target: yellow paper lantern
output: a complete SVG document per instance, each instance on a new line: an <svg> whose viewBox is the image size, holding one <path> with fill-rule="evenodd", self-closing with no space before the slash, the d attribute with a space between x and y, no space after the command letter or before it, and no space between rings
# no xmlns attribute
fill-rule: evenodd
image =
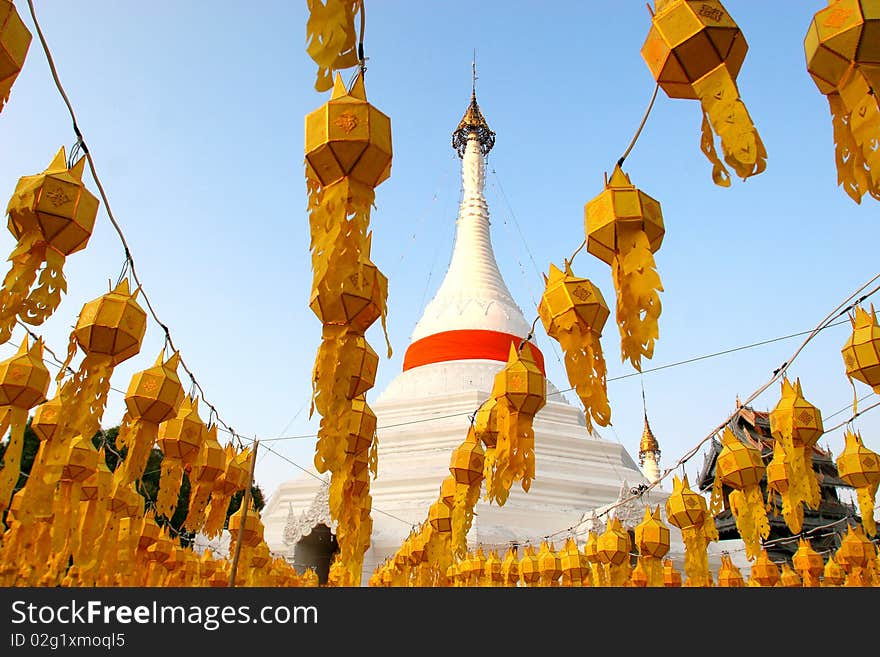
<svg viewBox="0 0 880 657"><path fill-rule="evenodd" d="M856 379L872 387L875 391L880 390L880 327L877 322L876 313L872 304L870 313L859 306L855 308L854 312L849 316L853 331L841 350L847 376L851 379Z"/></svg>
<svg viewBox="0 0 880 657"><path fill-rule="evenodd" d="M305 127L306 175L317 180L324 187L348 178L371 187L376 187L389 177L392 158L391 126L389 117L367 102L362 73L358 74L350 90L346 90L341 77L337 74L330 100L319 108L306 116Z"/></svg>
<svg viewBox="0 0 880 657"><path fill-rule="evenodd" d="M820 92L828 98L832 119L838 182L855 202L860 203L864 193L880 200L880 160L876 148L876 141L880 135L880 107L876 94L880 61L880 15L873 0L829 0L828 6L816 12L811 21L804 42L807 70Z"/></svg>
<svg viewBox="0 0 880 657"><path fill-rule="evenodd" d="M800 575L793 569L791 565L786 562L782 563L780 575L780 586L792 588L793 587L802 587L802 581Z"/></svg>
<svg viewBox="0 0 880 657"><path fill-rule="evenodd" d="M253 506L249 509L246 517L244 517L244 504L239 509L229 517L228 529L230 533L233 545L238 541L240 535L243 545L254 547L258 546L263 539L264 529L259 513Z"/></svg>
<svg viewBox="0 0 880 657"><path fill-rule="evenodd" d="M681 575L675 568L671 559L665 559L663 569L663 586L666 588L676 588L682 586L682 580Z"/></svg>
<svg viewBox="0 0 880 657"><path fill-rule="evenodd" d="M454 505L456 486L456 478L450 474L441 482L440 491L440 501L451 509Z"/></svg>
<svg viewBox="0 0 880 657"><path fill-rule="evenodd" d="M788 496L790 505L795 508L804 503L813 510L819 507L821 495L818 480L812 466L812 447L824 432L821 412L804 398L799 379L793 384L783 376L781 398L769 415L771 432L775 440L781 443L787 478L787 490L783 497ZM783 515L790 530L794 533L800 533L803 515L801 509L786 515L784 505Z"/></svg>
<svg viewBox="0 0 880 657"><path fill-rule="evenodd" d="M466 536L471 526L473 518L473 509L479 499L484 473L484 450L476 435L475 427L471 426L465 440L453 451L450 461L449 470L455 481L455 490L452 508L452 553L460 556L466 549Z"/></svg>
<svg viewBox="0 0 880 657"><path fill-rule="evenodd" d="M520 580L523 586L533 587L539 585L541 575L539 561L533 545L527 545L524 549L523 555L520 560L519 567Z"/></svg>
<svg viewBox="0 0 880 657"><path fill-rule="evenodd" d="M451 523L451 508L441 501L435 501L429 509L428 519L431 526L435 532L442 533L451 532L452 528Z"/></svg>
<svg viewBox="0 0 880 657"><path fill-rule="evenodd" d="M846 578L846 573L839 563L835 559L834 555L830 555L824 567L821 587L843 586Z"/></svg>
<svg viewBox="0 0 880 657"><path fill-rule="evenodd" d="M376 434L377 417L367 403L364 394L352 399L352 408L349 417L349 430L348 439L345 450L347 454L358 454L368 450L374 442Z"/></svg>
<svg viewBox="0 0 880 657"><path fill-rule="evenodd" d="M574 388L584 407L587 430L592 431L592 421L602 426L610 425L611 413L607 398L606 381L607 370L600 342L601 333L610 313L600 290L588 279L575 277L567 260L564 273L551 263L549 276L544 275L545 289L538 307L538 312L547 334L559 342L563 350L565 366L569 382Z"/></svg>
<svg viewBox="0 0 880 657"><path fill-rule="evenodd" d="M11 0L0 0L0 110L1 112L10 95L11 89L23 66L32 38L31 34L18 14L14 4Z"/></svg>
<svg viewBox="0 0 880 657"><path fill-rule="evenodd" d="M498 402L494 397L489 397L480 407L476 413L474 423L477 436L482 442L486 449L495 449L497 442L498 428L496 407Z"/></svg>
<svg viewBox="0 0 880 657"><path fill-rule="evenodd" d="M225 468L222 474L215 479L202 531L209 537L214 537L219 535L225 523L231 499L236 492L243 491L247 487L250 475L250 460L252 456L252 448L237 449L230 443L224 448L225 454Z"/></svg>
<svg viewBox="0 0 880 657"><path fill-rule="evenodd" d="M43 174L21 177L7 207L9 229L18 242L9 259L13 263L0 288L0 343L9 339L17 317L32 325L41 325L57 308L66 289L66 283L62 271L66 257L85 247L91 235L98 209L98 200L85 187L82 181L84 158L68 169L63 146ZM37 284L33 286L39 268L44 265Z"/></svg>
<svg viewBox="0 0 880 657"><path fill-rule="evenodd" d="M874 515L875 500L880 480L880 455L866 447L861 438L860 433L846 430L844 434L845 442L845 448L837 458L836 463L840 478L856 490L863 527L868 535L875 535L877 531Z"/></svg>
<svg viewBox="0 0 880 657"><path fill-rule="evenodd" d="M224 474L227 464L227 453L217 440L217 425L213 423L210 427L206 427L203 440L197 457L189 476L191 484L191 493L188 512L184 522L184 527L190 531L199 531L204 525L209 499L214 489L216 480Z"/></svg>
<svg viewBox="0 0 880 657"><path fill-rule="evenodd" d="M24 442L24 433L29 410L46 399L46 395L51 377L42 360L43 346L42 340L37 340L29 347L29 340L26 335L16 354L0 363L0 435L4 435L11 429L10 437L4 453L4 465L0 473L0 517L9 506L14 488L19 479L21 458Z"/></svg>
<svg viewBox="0 0 880 657"><path fill-rule="evenodd" d="M379 362L378 354L369 344L363 336L354 336L354 356L352 360L356 365L352 373L347 398L355 399L361 396L374 386Z"/></svg>
<svg viewBox="0 0 880 657"><path fill-rule="evenodd" d="M745 587L745 581L740 571L733 563L729 554L721 554L721 566L718 573L717 584L719 587L732 588Z"/></svg>
<svg viewBox="0 0 880 657"><path fill-rule="evenodd" d="M560 578L562 574L561 562L553 544L543 540L537 554L539 573L539 581L541 586L546 587L558 587Z"/></svg>
<svg viewBox="0 0 880 657"><path fill-rule="evenodd" d="M750 575L749 586L774 587L780 583L780 571L779 566L770 559L766 550L762 549L755 561L750 570Z"/></svg>
<svg viewBox="0 0 880 657"><path fill-rule="evenodd" d="M493 396L497 402L496 407L498 432L491 466L486 468L486 497L502 506L506 502L512 483L520 481L523 490L527 492L535 475L533 422L535 414L546 404L546 380L535 362L530 348L519 349L511 342L507 364L496 374L493 386Z"/></svg>
<svg viewBox="0 0 880 657"><path fill-rule="evenodd" d="M163 454L156 510L158 514L170 518L175 512L185 467L191 471L196 461L200 447L204 439L206 429L198 414L198 398L187 395L180 403L176 416L161 423L158 430L157 443Z"/></svg>
<svg viewBox="0 0 880 657"><path fill-rule="evenodd" d="M629 534L623 527L618 518L611 518L607 524L604 532L597 538L597 556L607 571L607 579L608 585L616 587L625 586L631 574L630 555L632 544Z"/></svg>
<svg viewBox="0 0 880 657"><path fill-rule="evenodd" d="M659 85L670 98L698 99L702 105L703 119L701 149L713 165L712 180L720 186L730 186L729 173L716 154L714 143L716 134L720 139L725 162L744 180L765 170L766 151L738 91L736 80L748 49L746 41L739 27L721 3L716 0L655 0L656 11L652 12L652 26L642 47L641 54Z"/></svg>
<svg viewBox="0 0 880 657"><path fill-rule="evenodd" d="M820 579L824 572L825 564L821 554L815 551L809 541L801 537L798 542L798 548L792 558L793 566L800 576L804 587L816 587L820 586Z"/></svg>
<svg viewBox="0 0 880 657"><path fill-rule="evenodd" d="M163 349L152 367L136 373L132 376L125 398L126 410L116 442L118 449L127 448L126 458L122 465L125 481L130 482L140 478L147 464L151 450L157 441L160 424L175 417L185 394L177 373L179 355L176 351L166 362Z"/></svg>
<svg viewBox="0 0 880 657"><path fill-rule="evenodd" d="M502 571L502 563L496 551L491 549L485 560L483 575L487 585L493 587L498 587L503 585L504 579Z"/></svg>
<svg viewBox="0 0 880 657"><path fill-rule="evenodd" d="M680 480L677 476L673 476L673 490L666 502L666 514L669 522L681 530L685 546L685 562L686 586L711 586L711 574L709 570L707 550L708 542L719 539L717 529L704 497L690 489L686 474Z"/></svg>
<svg viewBox="0 0 880 657"><path fill-rule="evenodd" d="M755 558L761 548L761 539L766 539L771 531L766 512L764 498L760 485L766 471L760 450L745 444L736 437L729 426L724 428L721 439L722 448L716 460L716 475L712 498L712 509L720 508L722 493L722 483L733 489L729 496L730 507L736 521L738 531L745 544L747 556L750 560Z"/></svg>
<svg viewBox="0 0 880 657"><path fill-rule="evenodd" d="M640 556L640 561L647 577L646 586L655 587L662 586L662 560L667 554L670 548L671 536L669 528L662 522L659 505L652 511L650 507L646 506L643 521L634 528L635 544Z"/></svg>
<svg viewBox="0 0 880 657"><path fill-rule="evenodd" d="M864 569L869 567L876 557L876 549L872 542L868 540L861 525L848 525L840 544L835 553L836 560L849 576L857 569Z"/></svg>
<svg viewBox="0 0 880 657"><path fill-rule="evenodd" d="M618 163L610 179L606 178L604 190L585 205L585 228L587 251L612 267L612 275L616 296L616 320L621 338L621 360L629 360L637 370L641 371L641 359L653 357L654 344L659 335L658 321L661 311L660 293L663 289L656 267L653 255L661 246L665 231L660 204L654 199L635 187Z"/></svg>
<svg viewBox="0 0 880 657"><path fill-rule="evenodd" d="M504 559L502 563L502 576L505 587L516 587L520 580L519 564L520 560L517 547L511 547L506 551Z"/></svg>

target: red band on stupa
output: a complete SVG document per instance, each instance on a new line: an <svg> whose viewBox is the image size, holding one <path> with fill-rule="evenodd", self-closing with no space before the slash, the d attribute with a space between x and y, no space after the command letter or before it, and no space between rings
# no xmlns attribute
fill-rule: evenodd
<svg viewBox="0 0 880 657"><path fill-rule="evenodd" d="M403 370L438 362L472 359L486 359L507 362L511 343L518 348L522 338L508 333L486 330L453 330L430 335L416 341L409 346L404 357ZM538 368L545 375L543 355L537 346L530 342L526 342Z"/></svg>

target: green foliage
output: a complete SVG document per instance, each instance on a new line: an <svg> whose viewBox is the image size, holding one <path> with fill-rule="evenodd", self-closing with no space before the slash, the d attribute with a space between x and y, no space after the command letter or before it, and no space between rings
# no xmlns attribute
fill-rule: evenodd
<svg viewBox="0 0 880 657"><path fill-rule="evenodd" d="M156 520L160 526L167 526L172 536L178 536L183 546L191 545L194 535L182 527L187 514L191 489L189 478L184 474L175 512L170 519L157 515ZM144 498L146 511L155 510L161 474L162 452L155 446L151 451L143 476L136 483L137 490ZM120 427L115 426L106 430L100 430L93 436L92 441L97 450L104 448L106 463L109 470L114 471L127 454L127 449L117 450L116 443ZM21 473L14 489L13 494L24 486L30 472L40 444L39 438L31 427L30 417L25 428L21 464ZM257 511L261 511L265 504L263 493L259 486L254 484L251 489L252 502ZM224 527L228 525L229 516L236 512L240 507L243 499L243 491L239 491L231 499ZM0 464L2 464L8 442L8 438L0 444Z"/></svg>

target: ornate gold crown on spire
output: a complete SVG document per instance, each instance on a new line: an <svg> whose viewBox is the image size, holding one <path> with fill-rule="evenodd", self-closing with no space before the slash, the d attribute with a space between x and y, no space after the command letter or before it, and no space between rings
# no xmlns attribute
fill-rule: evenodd
<svg viewBox="0 0 880 657"><path fill-rule="evenodd" d="M654 452L659 455L660 451L659 445L650 428L647 416L645 413L645 424L642 438L640 442L639 455L641 456L649 452Z"/></svg>
<svg viewBox="0 0 880 657"><path fill-rule="evenodd" d="M480 109L476 99L475 89L473 89L471 101L457 128L452 134L452 147L458 152L459 157L463 157L469 135L475 132L483 156L487 155L494 145L495 141L495 134L489 127Z"/></svg>

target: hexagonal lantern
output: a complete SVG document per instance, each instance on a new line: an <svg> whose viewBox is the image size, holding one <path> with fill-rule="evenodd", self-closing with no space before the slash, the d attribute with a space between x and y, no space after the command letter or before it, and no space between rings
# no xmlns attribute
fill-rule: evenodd
<svg viewBox="0 0 880 657"><path fill-rule="evenodd" d="M468 486L481 482L484 477L484 463L485 459L483 447L477 439L472 425L466 439L453 451L450 461L449 469L457 484Z"/></svg>
<svg viewBox="0 0 880 657"><path fill-rule="evenodd" d="M721 566L718 573L717 583L719 587L733 588L745 587L745 582L740 570L732 563L731 557L727 554L721 554Z"/></svg>
<svg viewBox="0 0 880 657"><path fill-rule="evenodd" d="M858 503L863 525L867 533L871 535L876 534L876 523L874 519L875 500L880 480L880 455L865 446L859 433L848 430L844 433L845 447L842 453L837 457L836 462L840 478L857 490Z"/></svg>
<svg viewBox="0 0 880 657"><path fill-rule="evenodd" d="M748 446L736 438L728 426L722 432L722 448L716 460L716 473L723 483L737 490L743 490L759 485L765 474L765 469L760 450L754 447Z"/></svg>
<svg viewBox="0 0 880 657"><path fill-rule="evenodd" d="M26 334L16 354L0 363L0 406L8 406L27 410L45 401L51 377L42 360L43 345L42 340L36 340L32 346L28 347L29 339Z"/></svg>
<svg viewBox="0 0 880 657"><path fill-rule="evenodd" d="M456 478L451 474L441 482L440 491L440 501L451 509L453 507L454 503L456 487Z"/></svg>
<svg viewBox="0 0 880 657"><path fill-rule="evenodd" d="M618 163L615 168L610 179L605 181L605 189L585 205L585 231L587 238L587 250L604 262L611 265L618 250L618 236L621 229L628 228L644 231L648 238L652 254L661 247L665 231L660 203L635 187Z"/></svg>
<svg viewBox="0 0 880 657"><path fill-rule="evenodd" d="M666 501L666 513L669 522L680 529L703 525L708 509L705 498L692 490L689 486L687 475L683 475L681 479L673 475L673 491Z"/></svg>
<svg viewBox="0 0 880 657"><path fill-rule="evenodd" d="M349 430L345 450L346 454L359 454L368 450L371 446L376 434L377 417L367 403L364 395L361 395L352 400L351 411L349 415Z"/></svg>
<svg viewBox="0 0 880 657"><path fill-rule="evenodd" d="M611 566L618 566L629 560L629 555L632 545L629 534L623 527L618 518L611 518L607 524L605 530L597 539L597 555L601 563Z"/></svg>
<svg viewBox="0 0 880 657"><path fill-rule="evenodd" d="M9 97L11 88L22 68L31 42L32 36L19 15L14 4L11 0L0 0L0 112Z"/></svg>
<svg viewBox="0 0 880 657"><path fill-rule="evenodd" d="M84 482L98 470L98 463L99 457L98 452L91 440L81 436L77 436L71 441L66 462L62 465L61 481Z"/></svg>
<svg viewBox="0 0 880 657"><path fill-rule="evenodd" d="M200 448L204 440L207 429L198 412L198 398L186 395L182 400L178 408L176 416L161 423L159 427L157 442L165 457L179 460L191 466L195 463Z"/></svg>
<svg viewBox="0 0 880 657"><path fill-rule="evenodd" d="M68 169L64 147L61 147L46 170L41 174L20 178L8 206L8 228L17 240L27 231L36 229L47 243L66 256L85 248L92 234L99 204L97 198L86 189L82 181L85 161L84 155L72 168Z"/></svg>
<svg viewBox="0 0 880 657"><path fill-rule="evenodd" d="M113 477L112 472L107 468L103 447L98 453L96 468L81 484L81 501L94 501L101 499L109 495L113 481Z"/></svg>
<svg viewBox="0 0 880 657"><path fill-rule="evenodd" d="M146 329L146 313L135 300L141 288L136 288L133 294L129 290L128 278L121 281L113 290L85 304L80 313L72 335L88 356L108 356L113 365L117 365L139 352Z"/></svg>
<svg viewBox="0 0 880 657"><path fill-rule="evenodd" d="M792 385L785 376L782 382L782 392L781 399L769 414L771 432L775 437L791 435L794 446L812 446L824 432L821 412L803 397L802 389L799 379Z"/></svg>
<svg viewBox="0 0 880 657"><path fill-rule="evenodd" d="M655 0L656 9L652 18L652 26L642 47L641 54L659 85L670 98L697 99L692 85L705 75L725 63L732 78L736 78L746 55L748 48L745 38L736 23L718 0Z"/></svg>
<svg viewBox="0 0 880 657"><path fill-rule="evenodd" d="M244 504L236 512L230 515L229 520L228 527L233 543L239 540L239 532L241 532L241 539L243 544L252 547L259 545L262 540L264 531L259 512L252 508L248 510L247 516L243 520L244 512Z"/></svg>
<svg viewBox="0 0 880 657"><path fill-rule="evenodd" d="M554 265L550 264L549 277L545 275L545 290L538 307L538 312L547 333L557 339L559 332L569 330L576 325L600 334L610 314L610 311L599 288L588 279L574 276L567 261L564 273Z"/></svg>
<svg viewBox="0 0 880 657"><path fill-rule="evenodd" d="M496 551L491 549L486 557L483 572L483 578L488 585L494 587L501 586L504 581L502 570L502 563Z"/></svg>
<svg viewBox="0 0 880 657"><path fill-rule="evenodd" d="M428 519L433 530L439 533L450 533L452 528L451 509L446 504L438 500L432 504L429 510Z"/></svg>
<svg viewBox="0 0 880 657"><path fill-rule="evenodd" d="M341 75L337 73L330 100L319 108L305 116L305 147L306 175L326 187L347 177L374 188L389 177L392 158L392 140L390 118L367 102L362 72L358 74L350 90L346 91Z"/></svg>
<svg viewBox="0 0 880 657"><path fill-rule="evenodd" d="M361 254L356 271L342 280L338 288L330 289L327 277L313 286L309 306L324 326L347 326L362 334L378 319L383 316L383 311L387 297L387 278L369 258L370 237L367 238L367 246Z"/></svg>
<svg viewBox="0 0 880 657"><path fill-rule="evenodd" d="M659 504L653 511L646 505L643 521L634 528L635 546L638 550L640 555L661 559L669 552L671 535L670 530L661 520Z"/></svg>
<svg viewBox="0 0 880 657"><path fill-rule="evenodd" d="M830 555L826 563L823 571L821 584L823 587L840 586L844 584L846 577L846 572L843 568L837 561L834 555Z"/></svg>
<svg viewBox="0 0 880 657"><path fill-rule="evenodd" d="M766 550L762 549L755 562L751 567L750 572L750 580L762 587L775 587L780 581L780 570L776 563L771 560Z"/></svg>
<svg viewBox="0 0 880 657"><path fill-rule="evenodd" d="M543 540L537 556L540 576L540 582L542 586L549 587L557 586L562 573L561 560L552 543Z"/></svg>
<svg viewBox="0 0 880 657"><path fill-rule="evenodd" d="M177 413L185 394L177 373L177 367L179 363L179 353L175 352L167 361L163 360L164 348L151 368L133 374L125 398L125 403L129 413L134 417L157 424L173 419Z"/></svg>
<svg viewBox="0 0 880 657"><path fill-rule="evenodd" d="M663 567L663 586L667 588L674 588L682 586L682 578L680 573L675 568L672 559L665 559Z"/></svg>
<svg viewBox="0 0 880 657"><path fill-rule="evenodd" d="M516 587L519 581L519 561L518 548L512 547L506 551L504 559L502 563L502 576L504 585L510 587Z"/></svg>
<svg viewBox="0 0 880 657"><path fill-rule="evenodd" d="M582 586L584 578L590 575L589 563L580 551L573 537L569 537L565 543L565 547L559 551L559 566L562 570L562 582L563 586Z"/></svg>
<svg viewBox="0 0 880 657"><path fill-rule="evenodd" d="M877 322L876 315L873 304L869 313L858 305L850 317L853 331L841 350L847 376L860 381L870 386L876 391L880 390L880 327Z"/></svg>
<svg viewBox="0 0 880 657"><path fill-rule="evenodd" d="M804 586L819 586L820 577L823 575L825 564L822 555L817 552L807 540L801 537L798 542L798 548L792 558L793 567L800 574Z"/></svg>
<svg viewBox="0 0 880 657"><path fill-rule="evenodd" d="M512 408L519 412L533 417L546 403L546 382L544 376L536 365L531 349L522 349L518 354L516 346L511 342L507 364L498 374L496 380L498 390L492 393L496 399L505 398Z"/></svg>
<svg viewBox="0 0 880 657"><path fill-rule="evenodd" d="M57 395L53 398L40 404L35 408L31 423L31 427L41 441L51 441L60 435L60 430L64 424L61 417L61 412L62 404L60 395Z"/></svg>
<svg viewBox="0 0 880 657"><path fill-rule="evenodd" d="M190 505L190 511L194 516L198 511L194 508L195 498L199 497L199 504L202 508L207 505L207 501L216 481L225 474L227 465L226 450L218 443L216 424L207 428L197 457L189 475L192 486L202 489L200 495L193 494Z"/></svg>
<svg viewBox="0 0 880 657"><path fill-rule="evenodd" d="M474 424L477 436L486 448L494 448L497 443L498 429L496 407L497 401L494 397L490 397L479 408L475 416Z"/></svg>
<svg viewBox="0 0 880 657"><path fill-rule="evenodd" d="M875 0L834 0L829 6L816 12L811 21L804 42L808 73L824 95L839 90L853 63L880 64L880 11Z"/></svg>
<svg viewBox="0 0 880 657"><path fill-rule="evenodd" d="M785 462L785 454L781 441L775 441L774 446L773 457L766 467L766 473L768 490L774 490L782 494L788 493L789 487L789 467Z"/></svg>
<svg viewBox="0 0 880 657"><path fill-rule="evenodd" d="M520 579L524 586L536 586L539 584L541 575L538 557L535 552L535 548L531 545L527 545L524 550L524 553L519 563L519 567Z"/></svg>
<svg viewBox="0 0 880 657"><path fill-rule="evenodd" d="M374 386L379 362L379 356L362 335L356 335L353 340L354 352L353 357L346 362L358 364L353 370L347 398L354 399L365 393Z"/></svg>

